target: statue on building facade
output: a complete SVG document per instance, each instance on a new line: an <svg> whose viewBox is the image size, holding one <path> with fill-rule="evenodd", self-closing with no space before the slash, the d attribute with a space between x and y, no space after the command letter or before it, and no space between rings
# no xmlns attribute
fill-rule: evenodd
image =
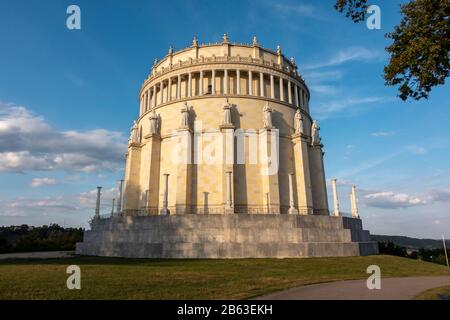
<svg viewBox="0 0 450 320"><path fill-rule="evenodd" d="M272 113L273 111L270 106L266 103L266 104L263 109L263 124L264 128L269 129L273 128L272 121Z"/></svg>
<svg viewBox="0 0 450 320"><path fill-rule="evenodd" d="M296 134L302 134L304 133L303 126L303 118L300 109L298 108L295 114L294 119L294 129Z"/></svg>
<svg viewBox="0 0 450 320"><path fill-rule="evenodd" d="M139 131L137 126L137 122L135 121L134 120L133 125L130 129L130 134L129 141L130 145L132 143L139 143Z"/></svg>
<svg viewBox="0 0 450 320"><path fill-rule="evenodd" d="M258 46L258 44L257 37L255 36L253 36L252 45L254 46Z"/></svg>
<svg viewBox="0 0 450 320"><path fill-rule="evenodd" d="M320 132L320 128L316 120L314 120L312 125L311 128L312 145L320 145L321 143Z"/></svg>
<svg viewBox="0 0 450 320"><path fill-rule="evenodd" d="M189 107L187 103L188 102L184 102L184 104L181 110L182 115L181 126L183 128L189 128L190 124L189 115Z"/></svg>
<svg viewBox="0 0 450 320"><path fill-rule="evenodd" d="M223 120L222 124L225 125L232 125L231 114L231 107L227 98L226 103L223 107Z"/></svg>
<svg viewBox="0 0 450 320"><path fill-rule="evenodd" d="M159 132L159 119L160 121L159 115L156 114L154 110L150 113L149 119L150 123L149 135L157 135Z"/></svg>

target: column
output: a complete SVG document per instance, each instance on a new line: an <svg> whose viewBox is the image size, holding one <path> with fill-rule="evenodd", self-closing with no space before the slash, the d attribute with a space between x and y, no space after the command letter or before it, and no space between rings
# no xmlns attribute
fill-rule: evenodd
<svg viewBox="0 0 450 320"><path fill-rule="evenodd" d="M236 71L237 82L236 87L237 89L236 94L239 95L241 94L240 81L240 71L239 69L237 70Z"/></svg>
<svg viewBox="0 0 450 320"><path fill-rule="evenodd" d="M160 81L160 104L163 104L163 81Z"/></svg>
<svg viewBox="0 0 450 320"><path fill-rule="evenodd" d="M359 215L357 205L356 188L356 186L352 186L352 190L350 196L351 209L351 213L353 218L359 218Z"/></svg>
<svg viewBox="0 0 450 320"><path fill-rule="evenodd" d="M153 103L152 107L155 108L157 104L157 88L155 84L153 87Z"/></svg>
<svg viewBox="0 0 450 320"><path fill-rule="evenodd" d="M291 173L288 175L289 179L289 195L290 207L288 211L288 214L298 214L298 210L296 209L295 208L294 196L293 183L293 174Z"/></svg>
<svg viewBox="0 0 450 320"><path fill-rule="evenodd" d="M288 80L288 100L289 104L292 104L292 95L291 82L292 81Z"/></svg>
<svg viewBox="0 0 450 320"><path fill-rule="evenodd" d="M284 101L284 93L283 82L283 78L281 77L279 78L280 94L280 100L283 101Z"/></svg>
<svg viewBox="0 0 450 320"><path fill-rule="evenodd" d="M139 178L141 173L141 148L138 144L132 143L128 145L128 152L126 153L125 176L122 189L123 189L123 195L122 199L118 201L117 206L117 211L127 214L135 214L138 212L140 204L139 205L139 200L141 192L140 186L140 182ZM119 188L120 190L120 183Z"/></svg>
<svg viewBox="0 0 450 320"><path fill-rule="evenodd" d="M295 99L295 104L298 109L299 106L299 100L298 91L298 87L295 83L294 85L294 89Z"/></svg>
<svg viewBox="0 0 450 320"><path fill-rule="evenodd" d="M192 95L192 74L190 71L188 74L188 87L187 91L188 89L187 97L191 97Z"/></svg>
<svg viewBox="0 0 450 320"><path fill-rule="evenodd" d="M120 180L119 181L119 196L117 202L117 211L119 214L122 210L122 200L123 188L123 184L124 180L122 179Z"/></svg>
<svg viewBox="0 0 450 320"><path fill-rule="evenodd" d="M112 201L111 213L111 217L115 216L114 215L115 200L115 198L113 198Z"/></svg>
<svg viewBox="0 0 450 320"><path fill-rule="evenodd" d="M220 166L221 188L222 200L224 204L224 214L234 214L234 202L233 198L234 190L233 185L234 169L234 131L235 127L231 124L223 124L219 127L222 135L222 152L221 157L222 165Z"/></svg>
<svg viewBox="0 0 450 320"><path fill-rule="evenodd" d="M215 71L213 68L212 72L212 76L211 83L212 90L211 94L214 95L215 95L216 90L215 87Z"/></svg>
<svg viewBox="0 0 450 320"><path fill-rule="evenodd" d="M226 172L227 176L227 199L226 204L225 213L234 213L233 207L232 192L232 171L228 171Z"/></svg>
<svg viewBox="0 0 450 320"><path fill-rule="evenodd" d="M168 80L167 96L167 100L169 103L172 99L171 94L172 96L172 79L170 76Z"/></svg>
<svg viewBox="0 0 450 320"><path fill-rule="evenodd" d="M334 210L333 211L334 216L338 216L340 215L339 208L338 196L337 191L337 187L336 183L337 181L336 179L332 179L332 183L333 197Z"/></svg>
<svg viewBox="0 0 450 320"><path fill-rule="evenodd" d="M260 73L260 96L263 97L264 97L264 75L261 71Z"/></svg>
<svg viewBox="0 0 450 320"><path fill-rule="evenodd" d="M269 214L280 214L280 203L278 166L279 164L279 151L278 153L279 134L277 129L264 129L260 131L258 145L260 149L259 157L260 161L260 169L262 181L262 192L265 196L263 203Z"/></svg>
<svg viewBox="0 0 450 320"><path fill-rule="evenodd" d="M97 189L96 205L95 212L95 218L99 218L100 216L100 203L101 191L102 187L98 186Z"/></svg>
<svg viewBox="0 0 450 320"><path fill-rule="evenodd" d="M226 68L224 71L224 94L228 94L228 71Z"/></svg>
<svg viewBox="0 0 450 320"><path fill-rule="evenodd" d="M167 174L164 174L164 182L165 184L164 191L163 206L161 210L160 211L160 215L168 215L170 214L170 210L168 208L168 182L169 174L165 173Z"/></svg>
<svg viewBox="0 0 450 320"><path fill-rule="evenodd" d="M308 149L309 157L310 175L314 214L319 215L329 215L327 191L326 184L323 159L323 154L322 145L309 145L309 151Z"/></svg>
<svg viewBox="0 0 450 320"><path fill-rule="evenodd" d="M203 94L203 71L200 71L199 89L199 95L202 96Z"/></svg>
<svg viewBox="0 0 450 320"><path fill-rule="evenodd" d="M275 94L274 81L274 77L271 73L270 78L270 83L271 95L271 99L275 99Z"/></svg>
<svg viewBox="0 0 450 320"><path fill-rule="evenodd" d="M177 99L181 99L181 76L179 73L178 77L177 88Z"/></svg>
<svg viewBox="0 0 450 320"><path fill-rule="evenodd" d="M247 72L249 73L248 77L249 81L249 92L248 90L249 95L253 95L253 86L252 71L250 70Z"/></svg>
<svg viewBox="0 0 450 320"><path fill-rule="evenodd" d="M193 137L191 131L186 127L177 129L176 134L176 138L179 157L176 166L176 174L174 178L174 184L176 185L175 200L175 210L174 214L187 214L191 212L192 194L192 173Z"/></svg>
<svg viewBox="0 0 450 320"><path fill-rule="evenodd" d="M139 111L140 109L139 115L142 115L143 113L143 106L145 94L141 96L140 99L140 106Z"/></svg>

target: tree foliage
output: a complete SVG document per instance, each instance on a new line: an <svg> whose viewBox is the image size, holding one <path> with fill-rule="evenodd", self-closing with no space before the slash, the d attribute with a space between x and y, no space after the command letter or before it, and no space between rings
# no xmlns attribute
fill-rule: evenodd
<svg viewBox="0 0 450 320"><path fill-rule="evenodd" d="M428 98L431 90L436 86L443 85L450 72L449 52L450 48L450 0L412 0L405 4L401 5L400 10L403 16L399 24L395 27L393 32L387 34L386 36L393 41L386 49L390 56L389 64L384 69L385 84L391 86L398 86L399 96L402 100L412 99L417 100ZM339 12L346 12L346 16L356 22L364 20L368 0L337 0L335 7Z"/></svg>

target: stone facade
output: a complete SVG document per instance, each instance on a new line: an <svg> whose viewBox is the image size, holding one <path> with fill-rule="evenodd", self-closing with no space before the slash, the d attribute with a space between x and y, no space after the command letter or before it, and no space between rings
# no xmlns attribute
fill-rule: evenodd
<svg viewBox="0 0 450 320"><path fill-rule="evenodd" d="M376 252L375 245L369 242L368 232L363 231L359 218L330 217L319 126L310 116L309 104L310 94L307 86L299 73L294 58L286 59L279 46L276 51L262 48L255 37L250 45L231 43L225 34L221 43L199 45L196 38L188 48L176 52L170 47L168 54L160 61L155 60L149 76L142 85L139 97L139 116L131 128L126 160L123 198L119 199L118 216L105 220L96 215L90 231L86 232L85 242L77 246L78 253L89 254L147 257L267 257L357 255ZM356 194L352 199L352 212L356 212Z"/></svg>

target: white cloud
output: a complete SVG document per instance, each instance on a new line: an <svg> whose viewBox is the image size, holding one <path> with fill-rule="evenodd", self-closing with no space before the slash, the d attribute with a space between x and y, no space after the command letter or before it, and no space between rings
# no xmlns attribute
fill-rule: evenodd
<svg viewBox="0 0 450 320"><path fill-rule="evenodd" d="M57 180L49 178L34 178L33 180L32 178L31 185L34 189L35 188L47 185L54 185L58 183Z"/></svg>
<svg viewBox="0 0 450 320"><path fill-rule="evenodd" d="M329 101L320 104L315 108L315 112L318 119L325 119L337 113L350 110L350 109L355 110L359 108L364 105L367 105L384 102L386 98L380 97L351 97L349 98Z"/></svg>
<svg viewBox="0 0 450 320"><path fill-rule="evenodd" d="M395 135L398 133L395 131L376 131L378 132L374 132L370 134L371 136L376 137L390 137Z"/></svg>
<svg viewBox="0 0 450 320"><path fill-rule="evenodd" d="M382 55L379 51L370 49L363 47L351 47L346 49L338 51L334 56L323 62L308 64L304 65L302 69L305 70L309 70L327 67L340 65L352 61L378 61Z"/></svg>
<svg viewBox="0 0 450 320"><path fill-rule="evenodd" d="M309 87L310 90L316 93L323 94L334 94L338 91L337 90L334 86L327 85L311 84Z"/></svg>
<svg viewBox="0 0 450 320"><path fill-rule="evenodd" d="M312 5L298 4L294 4L282 3L278 1L266 1L267 4L276 10L284 14L291 14L304 17L309 17L314 16L315 10L315 9Z"/></svg>
<svg viewBox="0 0 450 320"><path fill-rule="evenodd" d="M44 171L60 169L71 172L75 171L82 172L94 172L106 170L115 170L123 160L123 154L126 149L126 138L119 132L98 129L82 132L73 130L69 131L59 131L48 124L43 117L35 115L25 108L20 106L0 104L0 171L18 172L31 171Z"/></svg>
<svg viewBox="0 0 450 320"><path fill-rule="evenodd" d="M411 152L416 155L422 155L426 153L426 149L424 147L416 145L409 145L405 147L406 150Z"/></svg>
<svg viewBox="0 0 450 320"><path fill-rule="evenodd" d="M364 195L362 199L363 199L365 205L370 207L374 207L388 209L405 208L415 206L424 205L428 202L416 196L411 195L404 193L395 193L391 191L380 191L382 192L369 193Z"/></svg>
<svg viewBox="0 0 450 320"><path fill-rule="evenodd" d="M333 81L340 80L342 77L342 72L338 70L334 70L330 71L308 71L302 74L302 75L306 81Z"/></svg>

